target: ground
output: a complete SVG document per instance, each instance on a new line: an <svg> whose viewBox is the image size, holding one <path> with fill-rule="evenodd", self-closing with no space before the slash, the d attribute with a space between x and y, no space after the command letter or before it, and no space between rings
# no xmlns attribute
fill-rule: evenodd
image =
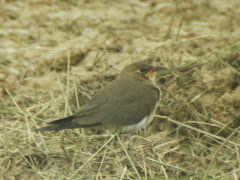
<svg viewBox="0 0 240 180"><path fill-rule="evenodd" d="M189 0L177 1L138 0L134 1L97 1L57 0L53 1L35 0L2 0L0 4L0 20L1 24L0 35L0 119L0 179L232 179L237 180L240 176L240 140L239 136L240 110L240 2L233 0L225 1L207 0L193 1ZM45 126L47 122L72 114L83 104L87 102L97 91L116 78L123 67L132 62L141 61L166 67L168 69L157 75L156 80L162 91L162 97L153 122L146 129L131 135L131 142L126 135L117 136L87 129L68 130L57 132L35 132L34 129Z"/></svg>

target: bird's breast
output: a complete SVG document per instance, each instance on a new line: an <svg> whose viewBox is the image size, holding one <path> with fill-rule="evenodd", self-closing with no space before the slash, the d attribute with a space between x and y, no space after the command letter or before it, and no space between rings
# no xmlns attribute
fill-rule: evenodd
<svg viewBox="0 0 240 180"><path fill-rule="evenodd" d="M133 132L144 128L149 125L152 121L155 113L155 108L152 113L147 116L146 116L140 121L136 124L126 126L122 127L121 131L124 132Z"/></svg>

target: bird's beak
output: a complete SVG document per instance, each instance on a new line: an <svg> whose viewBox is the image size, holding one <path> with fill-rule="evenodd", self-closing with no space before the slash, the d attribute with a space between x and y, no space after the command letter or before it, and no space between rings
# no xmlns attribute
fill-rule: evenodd
<svg viewBox="0 0 240 180"><path fill-rule="evenodd" d="M167 68L165 68L160 66L156 66L154 69L156 70L154 71L159 71L165 69Z"/></svg>
<svg viewBox="0 0 240 180"><path fill-rule="evenodd" d="M166 69L166 68L159 66L157 66L153 68L149 73L153 73L157 71L159 71L165 69Z"/></svg>
<svg viewBox="0 0 240 180"><path fill-rule="evenodd" d="M155 77L157 71L159 71L163 69L167 69L166 68L158 66L154 67L151 71L146 74L146 77L151 80L154 81Z"/></svg>

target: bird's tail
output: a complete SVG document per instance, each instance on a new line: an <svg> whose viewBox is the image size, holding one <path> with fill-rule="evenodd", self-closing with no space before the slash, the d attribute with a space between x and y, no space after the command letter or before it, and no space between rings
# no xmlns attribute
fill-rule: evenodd
<svg viewBox="0 0 240 180"><path fill-rule="evenodd" d="M71 121L76 117L72 116L71 116L64 118L53 121L47 124L50 124L50 126L40 128L33 130L37 132L40 131L57 131L65 129L69 129L82 128L98 126L102 125L101 123L89 124L82 125L78 123L74 122Z"/></svg>

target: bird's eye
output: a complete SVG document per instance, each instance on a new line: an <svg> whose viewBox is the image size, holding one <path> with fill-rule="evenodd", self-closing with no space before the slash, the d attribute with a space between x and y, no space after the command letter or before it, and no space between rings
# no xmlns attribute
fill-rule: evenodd
<svg viewBox="0 0 240 180"><path fill-rule="evenodd" d="M138 70L142 73L144 73L148 72L148 69L145 67L141 68Z"/></svg>

